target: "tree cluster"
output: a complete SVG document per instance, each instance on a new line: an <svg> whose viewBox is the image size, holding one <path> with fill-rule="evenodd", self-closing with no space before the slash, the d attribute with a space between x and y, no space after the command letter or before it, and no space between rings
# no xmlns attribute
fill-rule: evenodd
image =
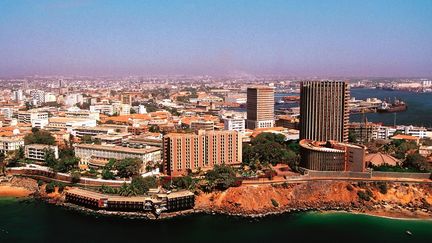
<svg viewBox="0 0 432 243"><path fill-rule="evenodd" d="M256 137L252 139L250 144L245 144L243 147L243 163L249 166L253 169L258 169L260 165L266 165L270 164L275 165L279 163L289 164L291 167L295 167L298 162L298 152L299 150L298 143L290 143L285 141L285 137L281 134L267 133L261 133Z"/></svg>
<svg viewBox="0 0 432 243"><path fill-rule="evenodd" d="M39 144L54 145L55 143L55 139L51 134L50 132L43 130L36 129L32 129L32 133L29 134L24 137L24 140L25 144Z"/></svg>
<svg viewBox="0 0 432 243"><path fill-rule="evenodd" d="M403 161L402 165L396 166L383 165L378 167L374 166L370 166L375 170L383 171L404 172L424 172L431 171L432 167L425 157L421 156L418 151L419 147L415 142L403 140L394 140L389 143L383 145L377 149L380 152L386 153L391 155Z"/></svg>
<svg viewBox="0 0 432 243"><path fill-rule="evenodd" d="M101 191L105 193L116 194L117 194L121 196L135 196L147 194L146 193L150 190L148 189L153 188L157 187L157 181L155 177L147 177L135 176L134 178L133 176L131 183L127 184L125 183L118 189L113 190L113 189L105 187L101 187Z"/></svg>
<svg viewBox="0 0 432 243"><path fill-rule="evenodd" d="M104 167L102 171L102 178L105 179L115 179L115 174L111 171L116 170L117 172L116 176L123 178L128 178L133 177L137 175L139 175L141 167L142 167L142 162L140 159L136 158L127 158L120 160L110 159L109 161Z"/></svg>
<svg viewBox="0 0 432 243"><path fill-rule="evenodd" d="M231 167L226 165L215 165L213 169L213 170L208 171L205 175L205 179L206 179L208 183L209 189L215 189L224 190L230 187L235 186L237 182L235 170Z"/></svg>
<svg viewBox="0 0 432 243"><path fill-rule="evenodd" d="M48 167L52 168L55 172L68 172L77 168L79 162L79 158L75 157L74 153L70 149L65 151L60 150L60 154L59 159L56 159L55 156L54 151L50 149L45 150L45 155L44 160Z"/></svg>
<svg viewBox="0 0 432 243"><path fill-rule="evenodd" d="M169 190L174 188L181 189L186 189L191 190L195 188L196 184L196 180L194 180L191 176L187 175L188 176L176 177L166 177L161 179L160 183L164 188Z"/></svg>

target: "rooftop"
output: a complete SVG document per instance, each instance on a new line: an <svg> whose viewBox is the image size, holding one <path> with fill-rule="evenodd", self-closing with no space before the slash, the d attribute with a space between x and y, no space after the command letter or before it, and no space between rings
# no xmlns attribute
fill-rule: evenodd
<svg viewBox="0 0 432 243"><path fill-rule="evenodd" d="M419 140L419 138L414 136L401 134L397 134L399 135L396 135L390 138L393 139L409 140L413 140L415 141Z"/></svg>
<svg viewBox="0 0 432 243"><path fill-rule="evenodd" d="M387 154L384 154L379 152L377 153L367 154L365 158L366 163L370 163L376 166L384 165L385 164L389 165L394 166L398 165L400 161L397 159Z"/></svg>
<svg viewBox="0 0 432 243"><path fill-rule="evenodd" d="M144 148L142 149L135 148L131 148L119 146L111 145L106 145L88 144L78 144L74 146L77 148L96 150L103 150L116 152L131 153L141 154L145 154L158 151L161 149L157 147Z"/></svg>
<svg viewBox="0 0 432 243"><path fill-rule="evenodd" d="M67 191L67 193L73 194L98 200L103 199L107 199L108 201L127 202L142 202L148 200L155 200L149 196L139 196L125 197L116 195L112 195L104 194L92 191L82 189L78 188L72 188ZM156 194L160 197L162 197L166 196L167 198L171 198L187 196L191 196L195 195L192 192L188 191L175 191L177 192L166 193L162 193Z"/></svg>
<svg viewBox="0 0 432 243"><path fill-rule="evenodd" d="M79 118L63 117L53 117L48 119L50 123L55 122L61 123L72 122L77 122L84 121L95 120L93 119L83 118Z"/></svg>

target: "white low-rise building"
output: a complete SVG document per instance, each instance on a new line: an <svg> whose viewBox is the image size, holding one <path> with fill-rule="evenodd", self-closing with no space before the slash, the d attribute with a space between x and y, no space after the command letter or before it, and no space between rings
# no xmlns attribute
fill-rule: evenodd
<svg viewBox="0 0 432 243"><path fill-rule="evenodd" d="M25 158L27 159L41 161L45 161L45 156L47 152L51 150L54 154L55 158L57 159L59 158L58 147L56 146L41 144L31 144L25 146Z"/></svg>
<svg viewBox="0 0 432 243"><path fill-rule="evenodd" d="M17 136L13 137L0 137L0 153L5 153L3 154L17 150L21 147L24 146L24 141L23 137Z"/></svg>
<svg viewBox="0 0 432 243"><path fill-rule="evenodd" d="M77 107L73 107L69 109L65 112L65 116L71 118L84 118L89 119L100 120L100 113L98 112L92 112L88 110L82 110Z"/></svg>
<svg viewBox="0 0 432 243"><path fill-rule="evenodd" d="M246 132L245 131L245 119L241 118L227 118L225 119L224 120L224 129L227 130L232 131L236 131L242 133Z"/></svg>
<svg viewBox="0 0 432 243"><path fill-rule="evenodd" d="M13 109L9 107L3 107L1 108L0 109L0 115L2 115L6 118L12 118L13 116Z"/></svg>
<svg viewBox="0 0 432 243"><path fill-rule="evenodd" d="M48 120L48 112L41 111L35 110L30 110L28 111L19 111L18 114L18 121L21 123L28 123L32 124L34 121L35 120Z"/></svg>
<svg viewBox="0 0 432 243"><path fill-rule="evenodd" d="M68 129L66 131L71 132L74 127L81 127L83 126L88 127L94 127L98 124L97 123L95 119L78 118L60 117L51 117L53 118L49 118L49 123L47 127L52 128Z"/></svg>
<svg viewBox="0 0 432 243"><path fill-rule="evenodd" d="M114 114L114 109L113 105L105 104L96 104L98 105L94 105L90 106L90 112L95 112L108 115L111 116Z"/></svg>
<svg viewBox="0 0 432 243"><path fill-rule="evenodd" d="M395 134L395 132L401 132L402 134L409 135L423 139L424 138L428 137L428 133L426 128L422 127L408 126L401 125L396 127L390 126L380 126L375 130L374 131L373 138L376 139L387 139Z"/></svg>

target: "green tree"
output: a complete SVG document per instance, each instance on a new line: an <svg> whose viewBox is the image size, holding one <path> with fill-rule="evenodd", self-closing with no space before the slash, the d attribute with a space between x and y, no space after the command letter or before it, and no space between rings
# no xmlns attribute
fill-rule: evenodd
<svg viewBox="0 0 432 243"><path fill-rule="evenodd" d="M348 142L352 143L356 143L357 141L357 135L355 133L351 132L349 132L348 137Z"/></svg>
<svg viewBox="0 0 432 243"><path fill-rule="evenodd" d="M8 167L12 167L16 166L21 162L24 160L24 155L25 157L24 150L24 149L21 145L21 147L13 152L7 160L5 158L6 164Z"/></svg>
<svg viewBox="0 0 432 243"><path fill-rule="evenodd" d="M286 143L284 136L280 134L266 133L260 133L257 137L252 139L250 145L247 144L243 146L243 163L253 168L255 167L259 167L257 163L264 165L271 164L276 165L274 164L283 163L288 164L293 167L297 165L298 157L298 151L299 151L297 143Z"/></svg>
<svg viewBox="0 0 432 243"><path fill-rule="evenodd" d="M40 129L35 127L32 127L31 131L33 132L31 133L36 133L40 131Z"/></svg>
<svg viewBox="0 0 432 243"><path fill-rule="evenodd" d="M129 196L131 194L130 189L130 187L125 183L124 182L120 188L119 187L118 194L121 196Z"/></svg>
<svg viewBox="0 0 432 243"><path fill-rule="evenodd" d="M421 156L419 153L416 153L412 154L408 154L402 166L410 168L414 168L420 171L429 171L432 169L431 166L425 157Z"/></svg>
<svg viewBox="0 0 432 243"><path fill-rule="evenodd" d="M24 139L25 144L39 144L54 145L55 143L55 139L51 134L50 132L43 130L39 130L25 136Z"/></svg>
<svg viewBox="0 0 432 243"><path fill-rule="evenodd" d="M53 181L52 181L46 185L45 188L46 193L51 193L55 191L55 189L56 183Z"/></svg>
<svg viewBox="0 0 432 243"><path fill-rule="evenodd" d="M89 135L84 135L83 137L82 135L81 142L87 144L91 144L93 141L92 137Z"/></svg>
<svg viewBox="0 0 432 243"><path fill-rule="evenodd" d="M211 188L215 188L219 189L224 190L236 184L236 174L233 168L229 166L225 165L215 165L214 168L206 173L205 177L209 184Z"/></svg>
<svg viewBox="0 0 432 243"><path fill-rule="evenodd" d="M192 189L194 187L195 183L192 177L190 176L185 176L181 177L177 177L173 179L173 183L174 183L176 187L183 189Z"/></svg>
<svg viewBox="0 0 432 243"><path fill-rule="evenodd" d="M102 171L102 178L106 180L111 180L115 179L115 177L114 173L109 170L105 168Z"/></svg>
<svg viewBox="0 0 432 243"><path fill-rule="evenodd" d="M134 178L133 176L131 183L132 189L134 189L139 196L148 192L150 188L154 188L157 187L157 183L156 178L152 176L143 178L142 176L135 176Z"/></svg>
<svg viewBox="0 0 432 243"><path fill-rule="evenodd" d="M104 169L109 170L113 170L115 167L117 160L113 158L109 159L109 160L107 164L105 164Z"/></svg>
<svg viewBox="0 0 432 243"><path fill-rule="evenodd" d="M122 178L127 178L132 177L139 174L140 169L142 165L142 161L140 159L136 158L125 158L127 159L120 160L115 163L115 167L117 171L117 175Z"/></svg>
<svg viewBox="0 0 432 243"><path fill-rule="evenodd" d="M74 183L78 183L80 181L81 175L79 171L73 171L71 174L71 182Z"/></svg>
<svg viewBox="0 0 432 243"><path fill-rule="evenodd" d="M65 158L57 161L57 162L53 167L54 170L60 172L67 172L77 167L79 160L78 158Z"/></svg>
<svg viewBox="0 0 432 243"><path fill-rule="evenodd" d="M55 154L53 150L51 149L45 149L44 153L45 151L44 161L47 165L49 167L55 169L57 165L58 161L55 156Z"/></svg>
<svg viewBox="0 0 432 243"><path fill-rule="evenodd" d="M117 189L109 186L103 185L99 188L100 193L101 192L107 194L116 194L118 193Z"/></svg>

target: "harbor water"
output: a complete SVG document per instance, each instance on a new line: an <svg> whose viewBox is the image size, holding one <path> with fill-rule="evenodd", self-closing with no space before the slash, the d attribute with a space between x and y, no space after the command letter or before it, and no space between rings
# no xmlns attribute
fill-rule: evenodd
<svg viewBox="0 0 432 243"><path fill-rule="evenodd" d="M129 219L114 217L91 215L34 200L20 200L9 198L0 198L0 242L211 242L336 242L381 242L429 242L432 237L432 221L422 220L402 220L382 218L372 216L343 213L306 213L286 214L255 219L217 215L191 215L155 221L139 219Z"/></svg>

